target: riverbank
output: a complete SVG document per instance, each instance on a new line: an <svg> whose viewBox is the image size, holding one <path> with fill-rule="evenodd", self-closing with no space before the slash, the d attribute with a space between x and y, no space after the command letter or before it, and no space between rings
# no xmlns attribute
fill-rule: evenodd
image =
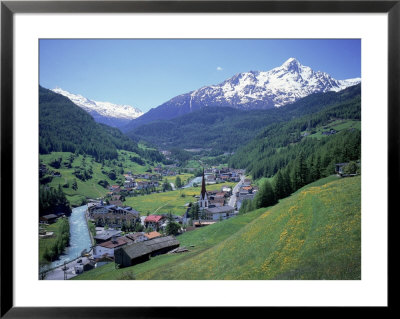
<svg viewBox="0 0 400 319"><path fill-rule="evenodd" d="M58 259L52 262L45 265L40 265L39 272L46 272L50 270L54 270L56 268L64 265L64 263L68 263L80 257L83 250L90 251L92 246L92 240L88 228L88 226L85 215L87 209L87 205L84 205L73 209L71 215L68 219L70 228L70 236L69 245L59 257Z"/></svg>
<svg viewBox="0 0 400 319"><path fill-rule="evenodd" d="M52 236L44 237L39 239L39 261L42 265L57 259L63 252L69 243L70 237L69 220L65 217L63 217L58 219L56 223L48 225L41 225L40 227L47 233L52 233Z"/></svg>
<svg viewBox="0 0 400 319"><path fill-rule="evenodd" d="M91 247L92 245L91 251L93 247L94 247L96 243L90 228L89 212L88 207L85 212L85 216L87 227L91 241Z"/></svg>

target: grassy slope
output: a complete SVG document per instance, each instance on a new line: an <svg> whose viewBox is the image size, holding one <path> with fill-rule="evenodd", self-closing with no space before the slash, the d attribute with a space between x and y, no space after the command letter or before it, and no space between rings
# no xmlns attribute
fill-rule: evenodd
<svg viewBox="0 0 400 319"><path fill-rule="evenodd" d="M60 234L60 227L61 219L59 219L56 223L48 225L44 225L40 226L42 227L48 232L54 232L53 236L49 238L43 238L39 239L39 261L41 264L44 263L48 263L44 257L43 256L44 253L46 248L46 246L49 250L55 242L56 243Z"/></svg>
<svg viewBox="0 0 400 319"><path fill-rule="evenodd" d="M314 279L361 279L361 202L360 177L335 180L333 176L305 187L273 207L262 209L194 231L178 236L181 246L195 245L190 252L178 255L163 255L153 258L148 262L115 271L113 263L79 276L75 279L117 279L123 272L132 271L137 279Z"/></svg>

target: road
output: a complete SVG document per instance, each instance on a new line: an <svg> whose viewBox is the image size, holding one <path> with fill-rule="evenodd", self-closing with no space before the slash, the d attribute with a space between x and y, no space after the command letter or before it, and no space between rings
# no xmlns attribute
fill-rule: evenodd
<svg viewBox="0 0 400 319"><path fill-rule="evenodd" d="M65 266L63 265L62 265L46 273L44 280L64 280L64 271L61 269ZM69 279L76 276L74 269L74 266L78 264L76 260L81 259L83 263L87 262L89 258L85 257L82 257L67 264L68 269L66 271L66 278Z"/></svg>
<svg viewBox="0 0 400 319"><path fill-rule="evenodd" d="M232 191L232 195L229 200L228 205L234 207L235 207L237 199L236 194L240 189L240 188L244 181L245 177L244 174L241 178L240 182L234 187Z"/></svg>

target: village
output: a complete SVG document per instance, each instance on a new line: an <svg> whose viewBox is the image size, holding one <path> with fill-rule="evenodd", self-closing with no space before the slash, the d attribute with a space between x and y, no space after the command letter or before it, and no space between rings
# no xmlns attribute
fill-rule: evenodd
<svg viewBox="0 0 400 319"><path fill-rule="evenodd" d="M58 276L48 275L48 279L60 279L62 271L65 280L110 262L115 262L117 267L125 267L144 262L153 256L166 253L182 253L188 251L190 247L180 247L179 235L188 231L194 231L200 227L204 227L237 216L242 201L246 199L252 199L258 190L257 186L252 185L252 181L244 176L244 171L225 168L214 168L204 169L201 178L201 185L199 194L194 196L185 206L186 212L181 216L165 212L160 212L156 214L143 213L123 204L123 198L130 195L132 191L144 189L152 189L152 193L157 191L159 176L166 174L177 174L172 170L165 170L155 167L156 174L134 174L127 172L124 176L125 180L123 185L111 185L107 194L104 198L92 199L88 200L85 217L89 230L91 224L93 230L89 232L92 244L90 250L82 251L81 258L77 258L69 265L65 264L62 268L58 267ZM51 214L40 217L40 224L51 224L57 221L62 215ZM221 183L221 187L217 190L207 191L207 185L217 184ZM41 238L49 238L53 234L41 232ZM233 188L224 182L238 182ZM192 186L200 186L192 182Z"/></svg>

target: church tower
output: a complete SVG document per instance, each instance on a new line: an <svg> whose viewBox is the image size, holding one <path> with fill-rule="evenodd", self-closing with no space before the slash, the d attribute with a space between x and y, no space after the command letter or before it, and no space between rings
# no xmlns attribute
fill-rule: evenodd
<svg viewBox="0 0 400 319"><path fill-rule="evenodd" d="M200 197L199 202L199 206L200 210L202 210L209 207L208 199L206 190L206 186L204 172L204 167L203 169L202 184Z"/></svg>

